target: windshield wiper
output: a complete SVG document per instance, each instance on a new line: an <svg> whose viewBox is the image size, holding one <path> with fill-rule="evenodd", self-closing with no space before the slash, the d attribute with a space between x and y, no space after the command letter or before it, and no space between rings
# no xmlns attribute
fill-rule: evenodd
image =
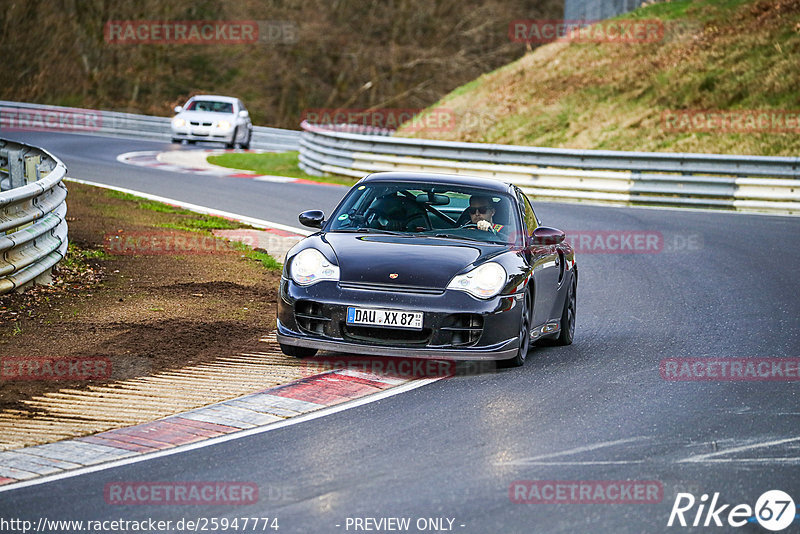
<svg viewBox="0 0 800 534"><path fill-rule="evenodd" d="M434 237L439 238L447 238L458 239L483 243L498 244L508 244L504 241L489 239L479 239L479 238L450 233L439 233L434 235Z"/></svg>
<svg viewBox="0 0 800 534"><path fill-rule="evenodd" d="M359 228L345 228L333 230L331 231L337 233L339 232L344 233L372 233L403 236L408 235L408 234L402 232L387 230L380 229L368 227L363 227Z"/></svg>

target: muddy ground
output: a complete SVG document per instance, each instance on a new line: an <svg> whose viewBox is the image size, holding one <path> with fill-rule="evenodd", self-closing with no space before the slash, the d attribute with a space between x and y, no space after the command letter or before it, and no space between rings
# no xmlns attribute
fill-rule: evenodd
<svg viewBox="0 0 800 534"><path fill-rule="evenodd" d="M29 410L21 400L66 387L73 389L175 369L248 350L257 350L258 339L275 328L275 310L279 271L265 267L270 258L232 246L211 236L210 229L242 227L237 223L199 215L106 190L70 183L68 201L69 236L72 244L67 260L54 270L54 286L38 286L24 293L0 296L0 365L25 359L42 363L44 358L99 358L110 363L110 375L64 381L43 367L22 379L13 369L0 368L0 410Z"/></svg>

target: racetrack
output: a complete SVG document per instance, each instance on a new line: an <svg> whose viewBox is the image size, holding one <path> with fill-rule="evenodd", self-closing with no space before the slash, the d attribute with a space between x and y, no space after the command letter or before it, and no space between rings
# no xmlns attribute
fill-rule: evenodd
<svg viewBox="0 0 800 534"><path fill-rule="evenodd" d="M678 529L666 527L676 492L719 494L720 503L753 505L764 490L783 489L800 504L800 401L797 382L745 381L674 382L661 379L658 363L664 358L799 357L800 335L796 274L800 259L800 218L689 211L639 209L541 203L534 206L544 224L581 234L595 232L636 232L662 235L663 247L640 254L579 251L578 323L575 343L568 347L537 347L523 368L445 379L397 396L299 424L178 454L0 493L0 517L66 519L278 517L281 532L346 532L347 517L452 518L455 532L654 532ZM347 189L339 186L268 182L177 173L120 164L115 157L123 151L173 149L170 144L50 133L27 133L10 136L48 149L65 162L72 177L113 185L294 226L298 212L315 207L329 212ZM249 481L259 486L260 502L243 506L123 506L106 504L102 490L109 481ZM515 480L621 480L660 481L664 496L659 504L519 504L511 502L508 489Z"/></svg>

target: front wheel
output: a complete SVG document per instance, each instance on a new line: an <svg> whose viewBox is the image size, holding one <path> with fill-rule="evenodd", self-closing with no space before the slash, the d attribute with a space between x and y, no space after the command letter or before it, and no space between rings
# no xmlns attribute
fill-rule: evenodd
<svg viewBox="0 0 800 534"><path fill-rule="evenodd" d="M288 356L299 358L308 358L312 357L317 353L317 349L302 347L291 345L280 344L280 348L283 353Z"/></svg>
<svg viewBox="0 0 800 534"><path fill-rule="evenodd" d="M248 130L248 134L245 142L240 143L240 148L246 150L250 148L251 141L252 135L252 130Z"/></svg>
<svg viewBox="0 0 800 534"><path fill-rule="evenodd" d="M517 367L522 366L525 362L530 346L531 313L532 307L529 302L530 298L530 294L526 293L523 299L523 306L521 314L519 337L519 345L517 355L502 362L508 367Z"/></svg>
<svg viewBox="0 0 800 534"><path fill-rule="evenodd" d="M236 139L238 135L238 128L236 128L233 133L230 143L226 143L226 147L230 149L232 149L236 147Z"/></svg>
<svg viewBox="0 0 800 534"><path fill-rule="evenodd" d="M561 328L560 333L555 342L559 345L569 345L573 342L575 329L576 317L576 280L573 280L568 289L568 293L566 297L560 324Z"/></svg>

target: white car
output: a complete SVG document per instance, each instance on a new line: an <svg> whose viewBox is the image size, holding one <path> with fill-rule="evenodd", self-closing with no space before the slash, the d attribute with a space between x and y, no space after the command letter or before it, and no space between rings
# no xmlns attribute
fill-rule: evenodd
<svg viewBox="0 0 800 534"><path fill-rule="evenodd" d="M230 148L237 146L245 149L249 148L252 135L252 124L247 110L239 99L230 97L211 95L198 95L189 99L185 106L178 106L173 109L176 113L171 122L172 142L180 142L184 140L190 143L198 141L210 141L223 142Z"/></svg>

